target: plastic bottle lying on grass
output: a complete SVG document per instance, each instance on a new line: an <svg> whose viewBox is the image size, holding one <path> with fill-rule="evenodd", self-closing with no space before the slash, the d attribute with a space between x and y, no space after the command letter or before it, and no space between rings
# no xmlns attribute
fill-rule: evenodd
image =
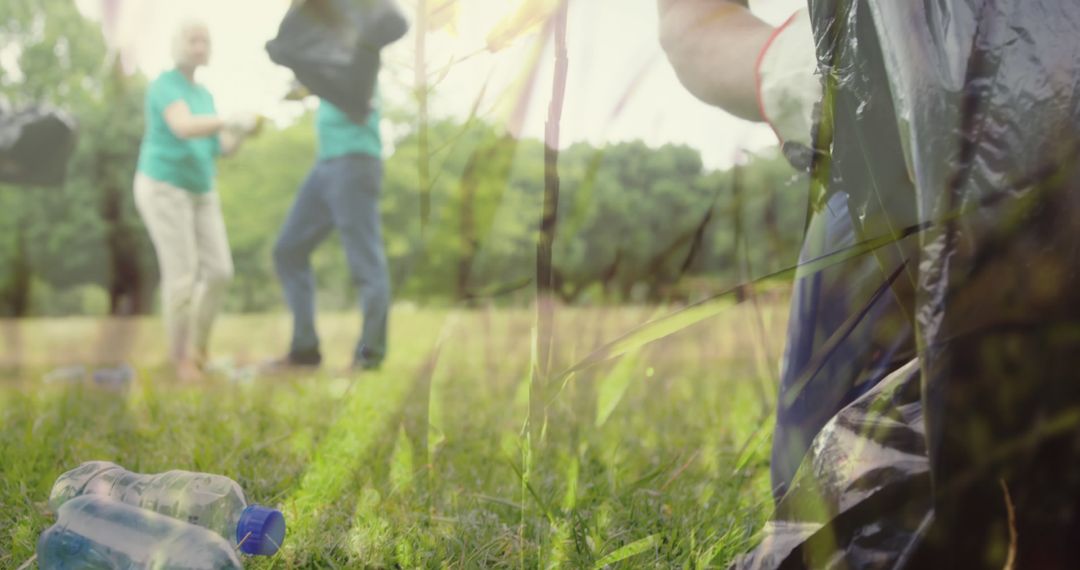
<svg viewBox="0 0 1080 570"><path fill-rule="evenodd" d="M124 390L134 381L135 372L129 365L124 364L113 367L104 367L95 369L91 372L84 366L78 365L59 368L47 373L42 380L47 384L83 384L110 390Z"/></svg>
<svg viewBox="0 0 1080 570"><path fill-rule="evenodd" d="M101 496L87 495L68 501L59 509L57 522L41 534L37 546L37 561L41 570L191 570L242 570L242 565L232 547L221 537L206 529Z"/></svg>
<svg viewBox="0 0 1080 570"><path fill-rule="evenodd" d="M87 375L87 371L86 367L79 365L69 366L54 369L43 376L43 381L47 384L70 383L76 383L85 381Z"/></svg>
<svg viewBox="0 0 1080 570"><path fill-rule="evenodd" d="M134 370L128 365L124 364L119 366L113 367L99 368L95 370L91 376L94 385L103 388L115 390L119 390L127 388L134 380L135 374Z"/></svg>
<svg viewBox="0 0 1080 570"><path fill-rule="evenodd" d="M239 547L243 553L255 555L272 555L277 552L285 537L286 527L283 515L277 510L255 505L248 505L241 487L233 480L224 476L175 470L155 475L132 473L113 463L96 461L85 463L59 477L52 488L49 503L50 509L56 512L68 501L84 495L101 495L208 529Z"/></svg>
<svg viewBox="0 0 1080 570"><path fill-rule="evenodd" d="M209 364L208 371L212 374L226 378L230 382L238 384L250 384L258 377L259 367L254 365L242 365L237 363L231 359L220 359Z"/></svg>

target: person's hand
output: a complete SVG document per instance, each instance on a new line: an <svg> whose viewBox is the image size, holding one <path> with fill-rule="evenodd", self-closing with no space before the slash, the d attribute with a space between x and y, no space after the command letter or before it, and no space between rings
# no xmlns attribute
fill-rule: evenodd
<svg viewBox="0 0 1080 570"><path fill-rule="evenodd" d="M311 95L310 91L301 83L295 79L290 86L289 91L284 95L284 100L289 101L302 101L307 97Z"/></svg>
<svg viewBox="0 0 1080 570"><path fill-rule="evenodd" d="M237 113L226 119L224 129L236 135L247 138L257 135L261 130L265 122L265 117L254 113Z"/></svg>

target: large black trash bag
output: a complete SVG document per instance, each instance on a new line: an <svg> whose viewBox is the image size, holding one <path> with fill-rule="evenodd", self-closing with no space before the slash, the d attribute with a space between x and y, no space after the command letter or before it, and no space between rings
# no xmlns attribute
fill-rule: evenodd
<svg viewBox="0 0 1080 570"><path fill-rule="evenodd" d="M883 0L810 0L826 97L814 176L832 191L846 191L858 230L866 240L893 235L896 246L874 250L884 270L901 265L910 276L896 281L893 292L914 319L921 373L919 395L929 476L889 466L890 493L843 490L840 502L830 488L796 484L783 500L763 544L742 564L747 567L958 568L1069 568L1077 566L1076 540L1080 537L1080 324L1080 6L1080 2L1057 0L938 0L922 2ZM791 504L825 505L801 535L789 531L807 517L791 515ZM817 472L815 479L848 481L846 461ZM842 443L849 448L879 446L871 429ZM866 549L867 537L891 546ZM907 249L905 235L916 239L917 251ZM841 415L859 412L850 405Z"/></svg>
<svg viewBox="0 0 1080 570"><path fill-rule="evenodd" d="M369 113L380 66L380 49L404 36L408 28L408 24L395 0L306 0L293 6L282 21L278 34L265 48L274 62L291 69L308 90L339 108L355 122L362 123Z"/></svg>
<svg viewBox="0 0 1080 570"><path fill-rule="evenodd" d="M67 171L67 164L75 149L76 139L76 123L70 116L54 108L42 105L29 107L14 111L0 100L0 182L31 186L56 186L64 183Z"/></svg>
<svg viewBox="0 0 1080 570"><path fill-rule="evenodd" d="M888 59L890 83L908 121L919 205L929 226L923 234L917 324L926 347L923 352L927 432L934 483L935 520L913 565L933 560L978 560L986 567L1001 567L1014 556L1019 568L1076 568L1080 532L1080 320L1080 95L1080 2L1054 0L952 1L905 6L883 2L874 5L885 52L906 55ZM909 32L888 29L887 24L897 18L929 23Z"/></svg>

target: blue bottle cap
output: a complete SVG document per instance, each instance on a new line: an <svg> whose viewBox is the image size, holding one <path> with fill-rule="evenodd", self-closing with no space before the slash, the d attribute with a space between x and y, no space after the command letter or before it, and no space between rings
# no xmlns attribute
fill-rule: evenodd
<svg viewBox="0 0 1080 570"><path fill-rule="evenodd" d="M240 549L244 554L269 556L275 554L283 543L286 533L286 524L283 514L277 510L256 505L250 505L242 512L236 530L236 541L240 545Z"/></svg>

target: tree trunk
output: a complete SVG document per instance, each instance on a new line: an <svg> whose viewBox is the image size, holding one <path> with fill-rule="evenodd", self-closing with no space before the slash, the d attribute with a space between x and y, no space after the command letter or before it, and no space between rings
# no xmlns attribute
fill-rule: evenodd
<svg viewBox="0 0 1080 570"><path fill-rule="evenodd" d="M19 224L15 240L15 254L12 260L10 277L3 293L7 306L5 312L8 316L18 318L26 316L29 312L32 286L32 273L27 252L26 237L26 230L24 224Z"/></svg>
<svg viewBox="0 0 1080 570"><path fill-rule="evenodd" d="M110 271L108 286L110 305L110 316L128 316L145 313L149 309L144 288L144 274L138 250L137 237L130 226L124 223L122 212L123 190L111 185L104 185L101 210L101 216L107 227L105 241L108 253Z"/></svg>

